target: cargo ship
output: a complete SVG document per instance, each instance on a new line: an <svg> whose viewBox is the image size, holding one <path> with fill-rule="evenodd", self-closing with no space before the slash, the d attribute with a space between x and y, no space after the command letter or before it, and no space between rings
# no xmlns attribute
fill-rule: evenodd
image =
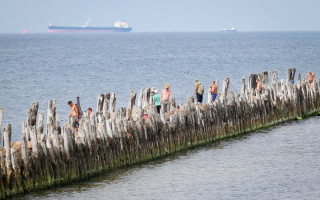
<svg viewBox="0 0 320 200"><path fill-rule="evenodd" d="M76 26L55 26L49 25L48 27L48 31L51 33L96 33L115 32L128 32L132 31L132 27L129 27L128 23L125 21L123 21L119 20L115 22L113 27L102 27L88 26L88 23L89 25L91 19L89 19L86 24L87 25L75 27Z"/></svg>

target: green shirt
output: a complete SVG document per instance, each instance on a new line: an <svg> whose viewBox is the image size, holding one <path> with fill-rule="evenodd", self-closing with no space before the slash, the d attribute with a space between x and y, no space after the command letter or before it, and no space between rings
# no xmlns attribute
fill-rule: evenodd
<svg viewBox="0 0 320 200"><path fill-rule="evenodd" d="M156 106L160 106L161 105L160 100L160 94L157 94L153 96L153 99Z"/></svg>

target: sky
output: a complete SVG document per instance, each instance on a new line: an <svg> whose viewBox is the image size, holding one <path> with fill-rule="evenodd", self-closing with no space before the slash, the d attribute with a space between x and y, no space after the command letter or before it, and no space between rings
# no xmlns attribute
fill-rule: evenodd
<svg viewBox="0 0 320 200"><path fill-rule="evenodd" d="M320 31L320 0L0 0L0 33L20 33L25 30L29 32L47 32L47 26L51 23L52 25L71 26L83 26L90 17L92 19L90 25L95 26L112 26L117 19L126 20L133 29L134 32L185 32L220 31L233 26L240 31Z"/></svg>

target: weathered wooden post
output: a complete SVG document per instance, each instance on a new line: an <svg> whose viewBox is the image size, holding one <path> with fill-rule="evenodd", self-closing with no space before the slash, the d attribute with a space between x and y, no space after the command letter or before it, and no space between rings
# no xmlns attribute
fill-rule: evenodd
<svg viewBox="0 0 320 200"><path fill-rule="evenodd" d="M145 90L141 89L140 89L139 93L138 102L138 108L142 108L143 100L143 91Z"/></svg>
<svg viewBox="0 0 320 200"><path fill-rule="evenodd" d="M253 94L256 92L254 92L257 86L256 79L258 79L258 75L256 74L251 74L249 75L248 84L250 95L251 97L255 95Z"/></svg>
<svg viewBox="0 0 320 200"><path fill-rule="evenodd" d="M50 138L52 134L56 129L57 128L56 126L56 100L49 100L48 104L47 119L46 133Z"/></svg>
<svg viewBox="0 0 320 200"><path fill-rule="evenodd" d="M226 103L227 103L228 100L230 95L230 78L225 78L223 82L222 93L223 102Z"/></svg>
<svg viewBox="0 0 320 200"><path fill-rule="evenodd" d="M36 130L35 126L31 127L28 128L30 128L30 132L32 147L32 156L35 156L33 157L38 158L39 152L37 136Z"/></svg>
<svg viewBox="0 0 320 200"><path fill-rule="evenodd" d="M6 128L4 130L4 146L6 150L6 165L8 170L11 169L11 157L10 150L11 146L10 148L11 142L11 124L8 124Z"/></svg>
<svg viewBox="0 0 320 200"><path fill-rule="evenodd" d="M36 126L36 121L38 109L39 105L38 102L34 102L31 106L28 113L28 126Z"/></svg>
<svg viewBox="0 0 320 200"><path fill-rule="evenodd" d="M41 112L39 116L39 119L37 129L37 139L40 140L42 133L43 135L44 123L44 112Z"/></svg>
<svg viewBox="0 0 320 200"><path fill-rule="evenodd" d="M154 97L156 88L154 87L152 87L150 93L149 105L150 105L154 104L153 99L153 95Z"/></svg>
<svg viewBox="0 0 320 200"><path fill-rule="evenodd" d="M288 68L287 75L287 85L289 83L294 84L294 79L296 71L296 68L290 68L289 70Z"/></svg>
<svg viewBox="0 0 320 200"><path fill-rule="evenodd" d="M80 101L80 97L76 97L77 101L76 99L78 109L79 117L80 120L83 114L83 112L81 108Z"/></svg>
<svg viewBox="0 0 320 200"><path fill-rule="evenodd" d="M298 86L301 86L302 83L301 78L301 73L299 73L298 76Z"/></svg>
<svg viewBox="0 0 320 200"><path fill-rule="evenodd" d="M2 138L2 124L4 113L4 108L0 108L0 146L1 148Z"/></svg>
<svg viewBox="0 0 320 200"><path fill-rule="evenodd" d="M147 108L149 104L150 94L151 90L150 88L146 88L143 93L142 103L142 107L143 109L147 109Z"/></svg>
<svg viewBox="0 0 320 200"><path fill-rule="evenodd" d="M208 104L211 104L212 103L212 99L211 90L212 86L209 86L208 90L207 94L208 92Z"/></svg>
<svg viewBox="0 0 320 200"><path fill-rule="evenodd" d="M67 159L70 159L71 153L73 149L73 143L72 139L73 140L71 131L68 127L68 125L67 127L66 125L62 127L62 134L63 140L64 152L66 153L67 157Z"/></svg>
<svg viewBox="0 0 320 200"><path fill-rule="evenodd" d="M133 107L135 106L136 96L136 92L132 90L131 90L129 98L128 109L127 114L127 118L128 120L132 119L132 117Z"/></svg>
<svg viewBox="0 0 320 200"><path fill-rule="evenodd" d="M265 72L260 72L262 73L258 74L258 76L261 82L262 86L262 88L266 88L268 86L269 82L269 72L267 71L263 71Z"/></svg>
<svg viewBox="0 0 320 200"><path fill-rule="evenodd" d="M103 110L104 98L105 98L104 94L100 93L99 93L97 102L96 115L97 122L99 123L99 116L103 114Z"/></svg>
<svg viewBox="0 0 320 200"><path fill-rule="evenodd" d="M241 89L240 96L241 97L243 101L247 101L248 97L247 94L247 90L245 82L245 76L243 76L242 81Z"/></svg>
<svg viewBox="0 0 320 200"><path fill-rule="evenodd" d="M21 145L21 153L22 159L26 168L28 165L28 155L29 157L28 151L28 147L26 137L26 131L25 133L26 129L24 127L24 123L23 121L22 128L22 135L20 139Z"/></svg>
<svg viewBox="0 0 320 200"><path fill-rule="evenodd" d="M273 96L276 97L277 95L277 90L278 80L279 72L280 71L276 70L272 72L272 84L273 94L274 92Z"/></svg>
<svg viewBox="0 0 320 200"><path fill-rule="evenodd" d="M110 104L110 95L111 97L110 93L106 93L105 96L104 100L103 113L105 117L105 121L106 120L110 119L109 104Z"/></svg>
<svg viewBox="0 0 320 200"><path fill-rule="evenodd" d="M170 109L168 110L172 111L170 110L175 110L176 108L176 102L174 97L173 99L169 105L170 105Z"/></svg>
<svg viewBox="0 0 320 200"><path fill-rule="evenodd" d="M114 118L116 114L115 108L116 104L116 97L115 93L113 93L111 94L110 103L110 112L111 118Z"/></svg>

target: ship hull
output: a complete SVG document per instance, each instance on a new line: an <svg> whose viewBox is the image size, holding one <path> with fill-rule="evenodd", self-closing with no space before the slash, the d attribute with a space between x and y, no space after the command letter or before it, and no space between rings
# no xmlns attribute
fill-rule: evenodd
<svg viewBox="0 0 320 200"><path fill-rule="evenodd" d="M48 26L48 31L51 33L99 33L118 32L128 32L132 31L132 29L131 27L125 28L107 27L77 27L59 26Z"/></svg>

